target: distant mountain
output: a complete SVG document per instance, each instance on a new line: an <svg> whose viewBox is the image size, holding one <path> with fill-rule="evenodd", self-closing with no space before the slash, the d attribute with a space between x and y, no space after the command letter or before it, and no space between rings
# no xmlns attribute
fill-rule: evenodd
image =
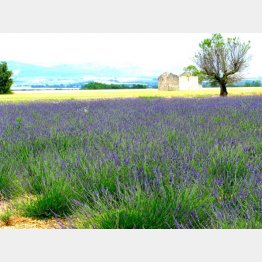
<svg viewBox="0 0 262 262"><path fill-rule="evenodd" d="M157 85L157 78L153 76L142 76L139 68L134 67L118 68L94 65L95 64L70 64L50 66L42 66L11 61L8 61L8 66L14 72L13 78L16 86L58 86L56 85L65 86L74 86L78 87L90 81L98 81L108 83L138 83L151 85Z"/></svg>

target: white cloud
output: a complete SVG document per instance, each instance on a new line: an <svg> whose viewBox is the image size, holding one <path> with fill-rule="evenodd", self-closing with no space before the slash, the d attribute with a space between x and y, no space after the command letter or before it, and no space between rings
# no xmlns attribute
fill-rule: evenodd
<svg viewBox="0 0 262 262"><path fill-rule="evenodd" d="M45 65L64 64L78 64L93 63L99 65L103 65L117 67L133 67L137 70L145 75L156 75L166 71L171 71L175 73L180 73L183 67L192 63L192 59L200 41L204 38L210 36L210 34L195 33L189 34L181 34L176 33L172 34L0 34L0 60L10 60L35 64ZM232 36L236 35L245 40L251 40L252 49L251 50L253 57L250 63L248 74L254 76L262 75L261 71L262 51L262 34L236 34L223 34L226 36Z"/></svg>
<svg viewBox="0 0 262 262"><path fill-rule="evenodd" d="M19 75L20 71L21 70L13 70L13 76L15 76Z"/></svg>

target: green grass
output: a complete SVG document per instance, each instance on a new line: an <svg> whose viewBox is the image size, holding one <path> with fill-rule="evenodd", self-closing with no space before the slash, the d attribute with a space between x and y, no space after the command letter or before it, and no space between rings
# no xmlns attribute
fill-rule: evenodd
<svg viewBox="0 0 262 262"><path fill-rule="evenodd" d="M12 211L8 209L8 210L3 211L5 212L0 213L0 221L1 221L6 225L8 225L10 222L10 220L12 216Z"/></svg>
<svg viewBox="0 0 262 262"><path fill-rule="evenodd" d="M84 206L78 219L78 226L81 228L98 228L113 229L111 228L130 229L169 228L183 228L183 224L187 224L190 219L192 221L191 226L193 228L202 228L209 227L210 223L207 212L209 210L214 199L201 185L195 184L190 187L175 191L172 187L167 185L159 191L159 190L151 188L151 193L146 193L140 188L136 189L135 194L126 190L116 202L113 199L110 206L108 203L108 197L106 206L104 199L96 199L94 208L92 209L88 206ZM81 213L90 215L86 217L81 217ZM198 193L202 191L202 195Z"/></svg>
<svg viewBox="0 0 262 262"><path fill-rule="evenodd" d="M37 195L36 199L25 202L19 205L18 208L22 214L27 217L39 218L45 219L50 218L55 216L58 217L64 217L70 213L70 202L73 196L72 192L69 188L65 183L59 181L55 181L52 186L45 190L45 192Z"/></svg>

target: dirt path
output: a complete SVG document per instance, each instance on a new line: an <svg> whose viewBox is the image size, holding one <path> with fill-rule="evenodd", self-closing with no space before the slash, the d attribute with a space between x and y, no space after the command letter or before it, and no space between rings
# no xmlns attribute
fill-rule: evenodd
<svg viewBox="0 0 262 262"><path fill-rule="evenodd" d="M55 220L37 220L29 218L22 217L16 216L12 216L8 222L9 223L5 223L1 221L0 222L0 229L57 229L62 228L62 226L58 224L59 223Z"/></svg>
<svg viewBox="0 0 262 262"><path fill-rule="evenodd" d="M0 229L58 229L67 228L66 224L67 224L65 220L57 219L50 219L46 220L34 219L22 216L14 210L14 207L11 202L0 200L0 216L6 212L7 210L11 210L11 214L9 219L5 222L1 220L0 221Z"/></svg>

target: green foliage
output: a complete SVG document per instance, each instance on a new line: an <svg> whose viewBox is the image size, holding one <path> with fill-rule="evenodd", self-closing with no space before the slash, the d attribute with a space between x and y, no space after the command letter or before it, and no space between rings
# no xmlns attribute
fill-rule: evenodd
<svg viewBox="0 0 262 262"><path fill-rule="evenodd" d="M190 65L188 66L183 68L183 69L186 73L190 73L195 76L197 76L199 72L199 70L196 66L192 65Z"/></svg>
<svg viewBox="0 0 262 262"><path fill-rule="evenodd" d="M257 80L253 81L245 81L245 82L244 84L240 84L236 83L232 85L235 87L261 87L262 85L261 81L260 80Z"/></svg>
<svg viewBox="0 0 262 262"><path fill-rule="evenodd" d="M194 60L197 65L207 76L207 80L214 83L218 83L221 89L220 94L221 96L225 96L228 94L226 88L227 85L236 82L240 81L242 78L242 73L247 66L249 58L247 54L250 48L250 41L246 43L240 41L238 37L224 39L221 34L213 34L211 38L204 39L199 45L200 50L196 54Z"/></svg>
<svg viewBox="0 0 262 262"><path fill-rule="evenodd" d="M151 99L162 98L160 96L154 95L147 95L149 96L143 95L145 96L141 96L138 98L147 99Z"/></svg>
<svg viewBox="0 0 262 262"><path fill-rule="evenodd" d="M86 90L85 89L95 90L104 89L146 89L147 87L146 85L138 84L136 84L131 86L122 84L108 84L96 82L89 82L80 89Z"/></svg>
<svg viewBox="0 0 262 262"><path fill-rule="evenodd" d="M84 213L81 209L82 213L91 215L88 217L80 217L78 222L80 227L85 228L95 228L112 229L116 228L125 229L135 229L180 228L186 227L199 228L208 227L209 223L209 219L203 209L209 210L213 201L213 197L200 185L196 184L191 187L181 190L177 190L171 186L165 185L159 189L155 188L147 189L151 192L146 193L139 187L134 191L129 191L127 190L119 197L118 202L112 201L110 205L107 198L106 205L103 198L96 200L95 208L91 209L88 205L84 207ZM194 221L189 225L189 220Z"/></svg>
<svg viewBox="0 0 262 262"><path fill-rule="evenodd" d="M10 159L8 162L4 163L0 163L0 196L5 197L3 198L7 199L11 198L20 193L21 193L21 187L19 182L15 174L16 170L16 166L15 159ZM0 145L1 147L1 143Z"/></svg>
<svg viewBox="0 0 262 262"><path fill-rule="evenodd" d="M250 84L250 87L261 87L262 85L261 81L259 80L255 81L250 82L252 83L246 83L245 87L246 85L248 87Z"/></svg>
<svg viewBox="0 0 262 262"><path fill-rule="evenodd" d="M6 94L11 93L11 87L13 83L12 75L12 71L8 70L8 67L6 62L1 62L0 65L0 94Z"/></svg>
<svg viewBox="0 0 262 262"><path fill-rule="evenodd" d="M10 177L3 173L3 174L0 175L0 191L1 195L2 195L6 198L11 197L12 184L13 184L11 180L10 181Z"/></svg>
<svg viewBox="0 0 262 262"><path fill-rule="evenodd" d="M219 87L219 83L218 83L215 81L210 80L209 82L211 87Z"/></svg>
<svg viewBox="0 0 262 262"><path fill-rule="evenodd" d="M194 65L190 65L188 66L183 68L184 72L189 74L190 75L194 76L198 76L198 80L200 84L203 83L201 82L208 78L208 76L202 71L195 66Z"/></svg>
<svg viewBox="0 0 262 262"><path fill-rule="evenodd" d="M17 117L16 119L16 123L17 129L20 129L22 124L22 118L21 117Z"/></svg>
<svg viewBox="0 0 262 262"><path fill-rule="evenodd" d="M225 44L225 42L223 37L220 33L216 33L212 35L212 38L208 38L203 40L199 45L200 48L204 50L211 50L211 48L223 47Z"/></svg>
<svg viewBox="0 0 262 262"><path fill-rule="evenodd" d="M72 192L68 185L59 181L56 183L54 183L52 187L47 190L42 194L37 196L37 199L29 202L30 203L23 203L20 207L22 214L28 217L41 218L50 218L55 216L62 217L70 213L70 199L72 202Z"/></svg>
<svg viewBox="0 0 262 262"><path fill-rule="evenodd" d="M9 209L7 210L3 211L5 212L0 213L0 221L1 221L6 225L8 225L10 223L10 219L12 215L12 211Z"/></svg>

